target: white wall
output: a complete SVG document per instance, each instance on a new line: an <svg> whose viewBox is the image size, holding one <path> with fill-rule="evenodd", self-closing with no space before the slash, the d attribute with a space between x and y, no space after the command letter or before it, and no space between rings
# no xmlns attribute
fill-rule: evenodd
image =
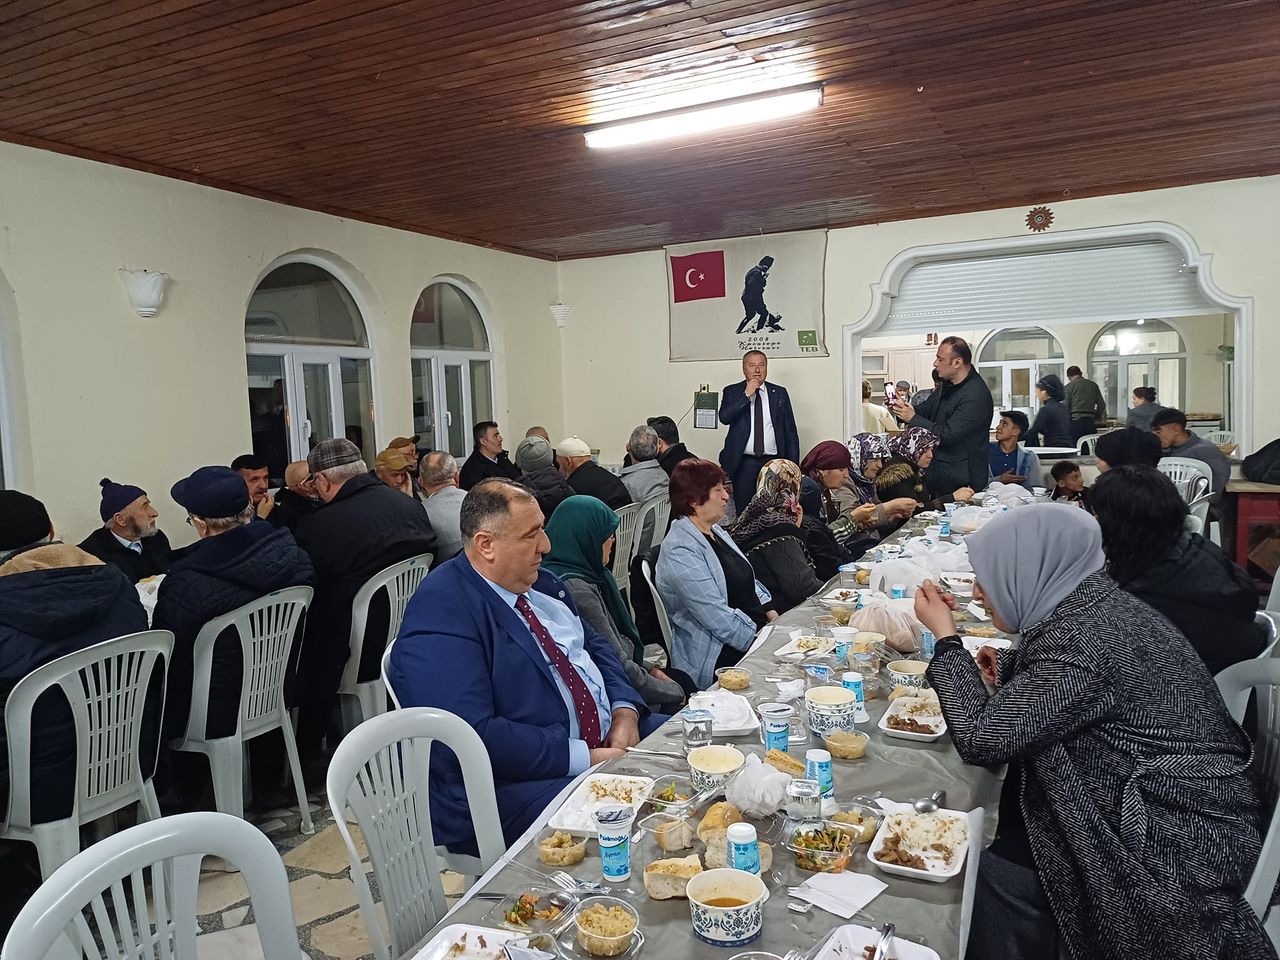
<svg viewBox="0 0 1280 960"><path fill-rule="evenodd" d="M619 460L629 429L648 415L664 413L678 418L691 404L693 391L704 381L717 390L740 377L739 361L672 363L668 361L666 275L661 251L561 263L560 294L577 309L563 336L566 425L602 449L602 460ZM1274 224L1280 216L1280 176L1052 203L1057 231L1148 221L1168 221L1189 231L1202 251L1212 255L1211 272L1216 285L1230 295L1254 298L1255 331L1251 357L1238 356L1238 373L1253 383L1254 448L1280 433L1280 410L1259 383L1268 368L1263 358L1280 354L1280 274L1274 264ZM892 257L911 246L1025 235L1024 208L1005 209L832 230L828 242L825 298L828 357L771 361L770 378L789 387L796 408L803 452L816 441L843 436L841 326L862 320L871 303L871 289ZM693 450L714 458L721 445L724 431L694 430L686 420L681 425L682 438Z"/></svg>
<svg viewBox="0 0 1280 960"><path fill-rule="evenodd" d="M422 286L440 273L465 277L481 290L496 360L495 407L508 434L521 437L527 424L542 421L555 432L562 428L561 365L556 328L546 308L555 298L555 269L551 263L292 208L103 164L0 143L0 348L3 352L7 483L45 499L61 537L78 540L97 526L98 480L103 476L144 486L161 509L161 524L177 541L187 539L182 511L167 496L172 482L204 463L224 463L250 448L243 323L246 305L258 277L270 261L295 250L325 251L350 267L367 308L375 382L375 432L379 444L411 430L411 384L408 354L410 316ZM131 309L116 271L122 267L162 270L174 278L159 316L143 320Z"/></svg>

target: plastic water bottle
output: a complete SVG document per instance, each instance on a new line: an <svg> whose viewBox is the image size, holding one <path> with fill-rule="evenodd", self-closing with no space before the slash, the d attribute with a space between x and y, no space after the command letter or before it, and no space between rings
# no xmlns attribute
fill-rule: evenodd
<svg viewBox="0 0 1280 960"><path fill-rule="evenodd" d="M936 644L936 636L929 630L922 627L920 653L923 659L927 660L931 660L934 656Z"/></svg>
<svg viewBox="0 0 1280 960"><path fill-rule="evenodd" d="M740 870L759 875L761 871L760 857L756 828L749 823L732 823L727 830L727 864L729 868Z"/></svg>
<svg viewBox="0 0 1280 960"><path fill-rule="evenodd" d="M806 779L816 781L819 785L822 796L832 796L834 791L833 784L832 762L830 753L824 749L811 749L806 751Z"/></svg>

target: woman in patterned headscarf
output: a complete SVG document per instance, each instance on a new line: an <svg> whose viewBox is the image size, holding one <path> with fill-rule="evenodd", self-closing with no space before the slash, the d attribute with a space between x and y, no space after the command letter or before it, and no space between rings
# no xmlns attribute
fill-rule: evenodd
<svg viewBox="0 0 1280 960"><path fill-rule="evenodd" d="M802 474L795 462L775 458L764 465L757 479L756 494L744 510L726 529L751 563L757 579L772 595L774 609L780 614L802 602L821 587L800 528L801 511L799 501Z"/></svg>
<svg viewBox="0 0 1280 960"><path fill-rule="evenodd" d="M855 555L859 556L878 541L882 530L892 529L902 519L910 516L916 507L913 499L882 505L876 495L874 485L859 473L857 478L858 486L854 486L855 448L853 440L849 445L830 440L820 443L808 452L800 464L807 477L816 481L821 489L823 512L822 518L830 525L833 535ZM887 459L888 451L883 438L864 433L853 439L867 438L867 450ZM857 470L867 469L860 442L857 448Z"/></svg>
<svg viewBox="0 0 1280 960"><path fill-rule="evenodd" d="M891 438L888 445L892 455L875 480L876 489L882 500L911 496L917 503L917 509L938 510L948 501L964 501L970 499L975 491L964 486L949 494L936 497L929 492L924 475L940 442L939 438L929 430L918 427L907 427L902 433Z"/></svg>

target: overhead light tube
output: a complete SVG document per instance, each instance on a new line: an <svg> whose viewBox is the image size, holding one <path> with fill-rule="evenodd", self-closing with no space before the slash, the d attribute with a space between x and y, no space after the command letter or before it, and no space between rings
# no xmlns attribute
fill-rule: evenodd
<svg viewBox="0 0 1280 960"><path fill-rule="evenodd" d="M823 88L821 83L785 88L767 93L752 95L626 120L597 125L586 129L584 133L588 147L603 149L622 147L648 142L702 134L717 130L760 123L798 114L815 109L822 104Z"/></svg>

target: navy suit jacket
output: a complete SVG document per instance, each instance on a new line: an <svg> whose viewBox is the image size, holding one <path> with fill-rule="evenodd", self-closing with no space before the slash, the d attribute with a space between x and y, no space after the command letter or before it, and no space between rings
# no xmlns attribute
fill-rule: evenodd
<svg viewBox="0 0 1280 960"><path fill-rule="evenodd" d="M746 379L723 388L718 417L720 422L730 427L719 459L722 467L731 480L740 464L751 429L752 402L745 397ZM768 392L769 409L777 446L777 457L790 460L798 464L800 457L798 433L788 392L785 388L766 380L763 386Z"/></svg>
<svg viewBox="0 0 1280 960"><path fill-rule="evenodd" d="M482 737L492 764L500 816L508 835L512 825L527 826L530 804L543 805L569 781L569 714L538 644L523 621L473 568L464 552L430 572L409 603L388 664L388 678L403 706L435 706L460 716ZM451 751L439 745L431 753L431 812L435 842L459 849L474 849L474 837L459 766ZM601 673L609 701L634 704L643 717L648 714L643 699L630 685L613 646L583 622L586 649ZM543 569L533 589L559 600L577 614L571 594L560 579Z"/></svg>

